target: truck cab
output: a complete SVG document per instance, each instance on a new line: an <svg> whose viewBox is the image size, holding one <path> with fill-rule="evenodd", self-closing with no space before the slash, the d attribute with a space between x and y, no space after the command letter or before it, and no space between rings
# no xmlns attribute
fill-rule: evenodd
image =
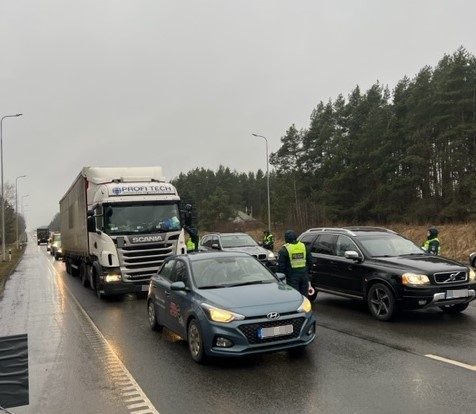
<svg viewBox="0 0 476 414"><path fill-rule="evenodd" d="M73 225L78 221L78 231L68 239L63 234L63 252L68 273L79 273L83 285L90 285L99 296L147 291L150 279L168 256L186 253L185 240L179 206L180 198L175 187L163 179L160 167L140 168L84 168L81 175L84 181L68 202L63 198L64 208L60 209L64 215L62 227L68 227L71 220ZM84 205L84 212L76 208L76 202L80 205ZM66 248L69 240L71 248ZM85 198L84 203L79 200ZM76 243L82 238L81 243ZM76 249L72 248L76 244Z"/></svg>

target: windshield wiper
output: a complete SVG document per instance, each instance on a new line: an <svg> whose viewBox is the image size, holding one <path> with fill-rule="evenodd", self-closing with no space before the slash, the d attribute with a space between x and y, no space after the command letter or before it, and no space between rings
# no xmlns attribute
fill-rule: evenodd
<svg viewBox="0 0 476 414"><path fill-rule="evenodd" d="M410 253L398 255L401 256L408 256L421 255L425 255L425 253L421 252L423 253Z"/></svg>
<svg viewBox="0 0 476 414"><path fill-rule="evenodd" d="M273 281L264 281L260 280L262 281L253 281L238 283L234 284L226 285L228 287L232 287L249 285L258 284L262 284L273 283Z"/></svg>
<svg viewBox="0 0 476 414"><path fill-rule="evenodd" d="M371 257L375 258L388 257L396 257L393 255L378 255L374 256Z"/></svg>
<svg viewBox="0 0 476 414"><path fill-rule="evenodd" d="M209 285L207 286L199 287L199 289L211 289L224 288L230 286L228 285Z"/></svg>

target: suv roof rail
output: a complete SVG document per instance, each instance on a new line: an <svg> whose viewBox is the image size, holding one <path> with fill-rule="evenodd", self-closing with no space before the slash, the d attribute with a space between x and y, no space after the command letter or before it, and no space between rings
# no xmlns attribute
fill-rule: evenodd
<svg viewBox="0 0 476 414"><path fill-rule="evenodd" d="M371 226L351 226L346 228L352 231L381 231L396 234L396 232L390 229L384 228L385 227Z"/></svg>
<svg viewBox="0 0 476 414"><path fill-rule="evenodd" d="M307 232L321 231L325 232L330 231L334 231L341 232L349 234L353 236L355 236L355 233L349 229L345 228L333 227L324 228L326 227L323 227L319 228L311 228L306 231Z"/></svg>

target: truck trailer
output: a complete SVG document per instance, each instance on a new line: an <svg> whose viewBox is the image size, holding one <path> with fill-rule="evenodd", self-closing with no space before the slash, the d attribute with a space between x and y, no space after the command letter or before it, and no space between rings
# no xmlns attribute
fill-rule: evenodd
<svg viewBox="0 0 476 414"><path fill-rule="evenodd" d="M83 286L90 286L100 298L104 296L144 292L148 290L150 278L158 270L165 258L171 255L186 253L185 239L179 207L180 198L174 186L165 181L161 167L127 167L119 168L97 167L84 167L60 202L60 225L62 237L62 251L67 273L79 277Z"/></svg>

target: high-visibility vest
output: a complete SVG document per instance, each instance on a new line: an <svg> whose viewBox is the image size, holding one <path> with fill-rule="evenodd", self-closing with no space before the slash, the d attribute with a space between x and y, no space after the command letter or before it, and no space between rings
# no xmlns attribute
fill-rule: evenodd
<svg viewBox="0 0 476 414"><path fill-rule="evenodd" d="M187 250L190 251L194 251L195 249L195 243L190 239L189 239L186 244Z"/></svg>
<svg viewBox="0 0 476 414"><path fill-rule="evenodd" d="M440 255L440 242L438 238L432 238L434 239L426 240L423 245L422 248L429 253L436 255Z"/></svg>
<svg viewBox="0 0 476 414"><path fill-rule="evenodd" d="M302 268L306 267L306 247L301 241L296 243L288 243L284 245L288 252L291 266L292 269Z"/></svg>

